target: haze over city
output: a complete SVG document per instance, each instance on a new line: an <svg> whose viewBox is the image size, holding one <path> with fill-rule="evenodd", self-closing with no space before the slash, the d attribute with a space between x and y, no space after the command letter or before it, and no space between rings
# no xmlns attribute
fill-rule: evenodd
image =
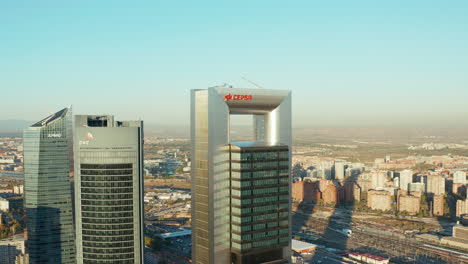
<svg viewBox="0 0 468 264"><path fill-rule="evenodd" d="M124 119L142 118L149 125L189 125L189 89L199 89L227 83L235 87L257 88L243 77L267 89L291 89L293 93L293 126L326 126L467 127L468 70L468 20L466 16L468 6L465 1L451 1L450 5L437 1L396 1L383 3L372 1L334 1L323 3L300 1L290 4L283 1L222 3L213 1L204 2L152 1L137 4L120 1L86 1L78 3L62 3L55 1L30 2L3 2L0 9L0 77L2 90L15 100L2 100L2 106L9 111L0 112L0 120L35 120L66 105L73 104L75 113L114 113Z"/></svg>
<svg viewBox="0 0 468 264"><path fill-rule="evenodd" d="M0 3L0 91L2 106L0 113L0 264L406 264L468 264L468 7L467 1L275 1L121 1L88 1L73 2L45 0L36 2L18 1Z"/></svg>

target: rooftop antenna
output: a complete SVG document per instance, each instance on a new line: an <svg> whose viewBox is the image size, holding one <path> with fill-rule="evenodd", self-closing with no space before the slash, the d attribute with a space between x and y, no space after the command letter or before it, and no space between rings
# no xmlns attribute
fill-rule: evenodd
<svg viewBox="0 0 468 264"><path fill-rule="evenodd" d="M253 85L260 89L265 89L265 88L250 80L245 77L242 76L241 78Z"/></svg>

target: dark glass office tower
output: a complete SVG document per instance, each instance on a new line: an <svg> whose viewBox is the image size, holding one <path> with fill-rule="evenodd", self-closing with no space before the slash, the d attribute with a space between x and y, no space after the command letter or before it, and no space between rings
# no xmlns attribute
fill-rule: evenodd
<svg viewBox="0 0 468 264"><path fill-rule="evenodd" d="M80 116L75 116L75 132L74 136L75 148L75 199L77 250L77 264L143 264L144 237L143 230L143 121L114 121L113 116Z"/></svg>
<svg viewBox="0 0 468 264"><path fill-rule="evenodd" d="M249 263L254 264L265 263L276 264L289 262L291 253L290 177L291 119L291 91L258 89L244 89L220 87L213 87L203 90L192 90L191 107L192 169L192 258L194 263L201 264ZM253 142L236 143L230 141L230 115L253 115L254 137Z"/></svg>
<svg viewBox="0 0 468 264"><path fill-rule="evenodd" d="M66 108L36 123L24 131L24 159L25 181L25 207L27 219L26 224L28 235L26 246L31 264L46 263L54 264L59 263L75 263L75 245L73 223L72 202L69 176L70 170L71 136L71 108Z"/></svg>
<svg viewBox="0 0 468 264"><path fill-rule="evenodd" d="M284 263L283 248L287 247L290 239L289 234L289 150L288 146L266 144L262 142L234 142L230 144L231 200L231 263L239 264L246 263Z"/></svg>

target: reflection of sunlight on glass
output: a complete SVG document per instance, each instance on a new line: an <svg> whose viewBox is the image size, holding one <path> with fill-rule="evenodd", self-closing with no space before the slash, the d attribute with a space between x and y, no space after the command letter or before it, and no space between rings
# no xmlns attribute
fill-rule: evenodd
<svg viewBox="0 0 468 264"><path fill-rule="evenodd" d="M268 119L267 123L268 127L268 132L269 136L268 141L274 144L278 143L277 126L277 111L275 110L268 114Z"/></svg>

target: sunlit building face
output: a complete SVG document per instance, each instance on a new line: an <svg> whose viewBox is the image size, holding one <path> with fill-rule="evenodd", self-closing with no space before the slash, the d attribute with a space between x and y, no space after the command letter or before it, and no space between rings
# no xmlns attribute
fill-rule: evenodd
<svg viewBox="0 0 468 264"><path fill-rule="evenodd" d="M290 258L291 217L290 210L290 178L291 120L291 96L289 91L254 89L237 89L221 87L215 87L204 90L192 90L191 126L192 152L192 256L194 263L257 263L273 261L277 263L287 263ZM250 142L231 142L230 137L230 116L236 114L253 115L254 140Z"/></svg>

